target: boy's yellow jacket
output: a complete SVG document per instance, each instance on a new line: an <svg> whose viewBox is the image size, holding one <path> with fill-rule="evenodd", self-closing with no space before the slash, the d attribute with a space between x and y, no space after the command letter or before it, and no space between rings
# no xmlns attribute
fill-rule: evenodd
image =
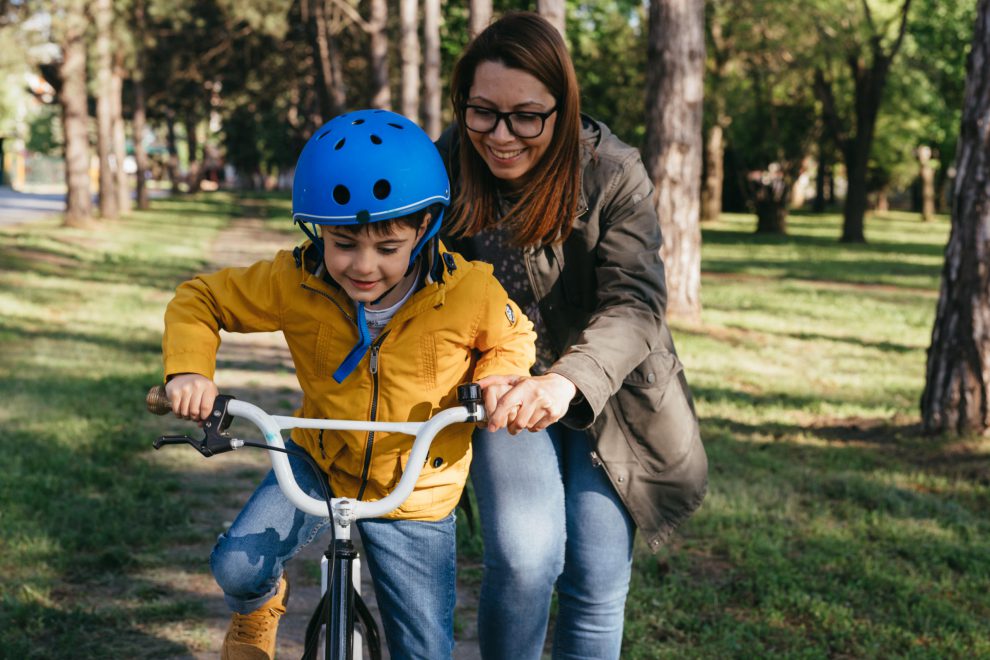
<svg viewBox="0 0 990 660"><path fill-rule="evenodd" d="M179 286L166 311L163 350L166 377L181 373L197 373L213 379L221 329L231 332L284 331L304 397L296 416L400 422L425 420L443 408L456 404L456 385L491 375L527 375L534 360L534 333L531 324L493 276L489 264L468 261L441 248L443 271L439 282L428 282L402 306L382 331L356 370L339 385L331 374L358 340L354 303L331 281L313 273L323 273L316 250L308 243L295 251L280 251L273 260L199 276ZM403 434L294 429L291 438L310 453L328 474L334 496L374 500L384 497L395 486L404 468L413 437ZM390 518L437 521L450 513L459 501L470 463L471 424L456 424L438 433L413 495Z"/></svg>

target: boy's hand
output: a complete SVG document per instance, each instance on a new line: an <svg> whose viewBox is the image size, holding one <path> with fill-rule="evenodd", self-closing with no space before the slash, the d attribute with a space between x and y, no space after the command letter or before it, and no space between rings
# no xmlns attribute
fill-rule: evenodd
<svg viewBox="0 0 990 660"><path fill-rule="evenodd" d="M484 402L487 417L490 421L492 413L497 409L499 400L504 394L511 390L513 386L522 378L518 376L488 376L479 380L478 383L482 390ZM488 428L491 432L501 427L492 428L490 422L488 422Z"/></svg>
<svg viewBox="0 0 990 660"><path fill-rule="evenodd" d="M177 374L169 380L165 388L167 397L170 402L174 414L179 418L201 422L209 416L218 393L218 388L212 380L199 374L191 373Z"/></svg>
<svg viewBox="0 0 990 660"><path fill-rule="evenodd" d="M566 378L556 373L548 373L541 376L521 378L501 377L490 377L498 380L497 403L494 407L489 404L489 392L485 391L485 404L488 411L488 430L493 432L505 426L512 435L522 430L538 431L546 428L564 415L576 393L576 386ZM484 391L487 378L479 381Z"/></svg>

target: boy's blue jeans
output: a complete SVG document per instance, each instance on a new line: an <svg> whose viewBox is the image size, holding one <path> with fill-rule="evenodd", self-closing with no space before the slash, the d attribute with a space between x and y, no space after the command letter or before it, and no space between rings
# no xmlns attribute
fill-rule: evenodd
<svg viewBox="0 0 990 660"><path fill-rule="evenodd" d="M479 639L484 660L540 660L545 639L552 592L556 584L558 603L552 658L607 660L620 658L625 602L631 573L634 524L602 469L592 466L588 435L554 423L547 432L510 434L503 430L493 433L478 428L474 433L471 478L480 514L484 545L484 571L478 616Z"/></svg>
<svg viewBox="0 0 990 660"><path fill-rule="evenodd" d="M450 658L453 650L453 613L455 602L456 527L454 513L439 521L365 520L357 523L363 541L364 555L371 573L391 658ZM271 470L251 497L227 532L220 536L210 558L213 573L231 610L244 614L252 612L274 594L285 563L328 528L329 520L298 511L282 493ZM301 490L322 499L316 475L304 460L290 455L290 463ZM299 449L290 440L286 446Z"/></svg>

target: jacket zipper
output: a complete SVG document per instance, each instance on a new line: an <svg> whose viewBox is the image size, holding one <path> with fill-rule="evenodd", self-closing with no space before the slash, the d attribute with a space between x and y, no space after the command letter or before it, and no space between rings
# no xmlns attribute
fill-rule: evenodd
<svg viewBox="0 0 990 660"><path fill-rule="evenodd" d="M337 307L346 318L353 323L357 324L355 320L330 294L302 283L300 286L304 289L317 294L329 300L333 305Z"/></svg>
<svg viewBox="0 0 990 660"><path fill-rule="evenodd" d="M379 395L379 369L378 358L381 345L390 331L386 331L370 346L369 369L372 376L373 384L371 407L369 418L371 422L377 421L377 407ZM369 431L367 438L361 478L361 484L356 499L361 500L368 485L371 460L372 459L375 436L375 431Z"/></svg>

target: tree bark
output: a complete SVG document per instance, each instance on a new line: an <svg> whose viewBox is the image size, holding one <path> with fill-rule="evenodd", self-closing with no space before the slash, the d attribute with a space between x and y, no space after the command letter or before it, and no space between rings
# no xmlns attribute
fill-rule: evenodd
<svg viewBox="0 0 990 660"><path fill-rule="evenodd" d="M537 9L538 13L549 21L558 31L562 37L566 37L565 17L566 5L565 0L537 0Z"/></svg>
<svg viewBox="0 0 990 660"><path fill-rule="evenodd" d="M418 0L400 0L400 47L401 69L401 110L402 114L418 123L418 118L420 103L420 55L421 49L418 28Z"/></svg>
<svg viewBox="0 0 990 660"><path fill-rule="evenodd" d="M346 95L341 84L339 58L327 13L326 0L314 0L312 7L312 16L309 27L310 39L316 61L317 84L317 97L320 108L321 120L325 122L342 113L346 104Z"/></svg>
<svg viewBox="0 0 990 660"><path fill-rule="evenodd" d="M370 0L370 21L369 63L372 83L370 104L372 108L391 109L391 96L388 61L388 49L389 43L387 31L388 6L386 0Z"/></svg>
<svg viewBox="0 0 990 660"><path fill-rule="evenodd" d="M171 192L174 194L180 192L179 167L174 111L170 108L166 110L166 143L169 156L167 165L171 187Z"/></svg>
<svg viewBox="0 0 990 660"><path fill-rule="evenodd" d="M469 37L473 38L487 27L491 21L492 17L492 0L470 0L469 7Z"/></svg>
<svg viewBox="0 0 990 660"><path fill-rule="evenodd" d="M662 253L666 269L669 315L689 320L700 320L700 186L702 155L702 112L705 47L703 21L703 0L651 0L649 22L644 162L655 186L654 198L663 236Z"/></svg>
<svg viewBox="0 0 990 660"><path fill-rule="evenodd" d="M184 117L184 123L186 134L188 157L188 165L187 180L188 192L192 193L199 192L202 179L202 169L203 159L200 154L200 148L197 131L198 125L195 116L190 113Z"/></svg>
<svg viewBox="0 0 990 660"><path fill-rule="evenodd" d="M61 82L59 94L65 143L64 151L67 192L63 225L71 227L87 227L91 221L92 207L89 174L89 144L86 78L87 72L85 35L87 20L85 13L86 0L73 0L67 3L61 40L62 58L59 68Z"/></svg>
<svg viewBox="0 0 990 660"><path fill-rule="evenodd" d="M117 201L119 211L122 215L129 213L131 209L131 194L128 175L125 168L126 150L126 138L125 123L123 113L123 82L125 73L124 68L122 51L118 50L116 55L112 75L111 113L113 120L113 154L115 165Z"/></svg>
<svg viewBox="0 0 990 660"><path fill-rule="evenodd" d="M93 7L96 32L96 41L95 46L96 58L97 98L96 108L97 120L97 139L99 163L99 205L101 217L105 219L115 219L120 215L116 188L118 163L114 162L113 145L113 121L112 40L112 31L113 9L111 0L96 0Z"/></svg>
<svg viewBox="0 0 990 660"><path fill-rule="evenodd" d="M958 151L951 217L952 227L945 254L941 289L927 362L926 383L920 403L924 430L929 433L986 434L990 425L990 303L990 150L986 149L990 141L990 0L980 0L969 61Z"/></svg>
<svg viewBox="0 0 990 660"><path fill-rule="evenodd" d="M933 220L935 215L935 171L931 164L932 150L928 145L922 145L917 149L916 153L919 163L919 177L921 184L922 209L921 210L922 220L926 222Z"/></svg>
<svg viewBox="0 0 990 660"><path fill-rule="evenodd" d="M134 109L132 127L135 160L137 168L136 175L136 196L138 209L147 210L150 206L147 184L147 174L149 167L148 158L143 139L146 129L146 104L144 82L144 73L147 23L144 0L135 0L134 9L135 41L135 69L133 75L134 99Z"/></svg>
<svg viewBox="0 0 990 660"><path fill-rule="evenodd" d="M440 79L441 58L440 53L440 0L424 0L423 30L424 38L424 70L423 81L424 85L423 106L423 127L426 133L434 140L438 138L442 130L442 119L441 115L442 101L442 93Z"/></svg>
<svg viewBox="0 0 990 660"><path fill-rule="evenodd" d="M813 213L822 213L825 211L829 197L828 191L831 184L831 175L830 177L831 166L829 146L827 142L827 138L823 134L819 135L816 174L815 196L812 206Z"/></svg>
<svg viewBox="0 0 990 660"><path fill-rule="evenodd" d="M701 221L708 221L717 220L722 211L722 193L724 182L724 152L725 148L724 135L724 127L719 116L710 128L705 144L704 182L703 183L701 209Z"/></svg>

